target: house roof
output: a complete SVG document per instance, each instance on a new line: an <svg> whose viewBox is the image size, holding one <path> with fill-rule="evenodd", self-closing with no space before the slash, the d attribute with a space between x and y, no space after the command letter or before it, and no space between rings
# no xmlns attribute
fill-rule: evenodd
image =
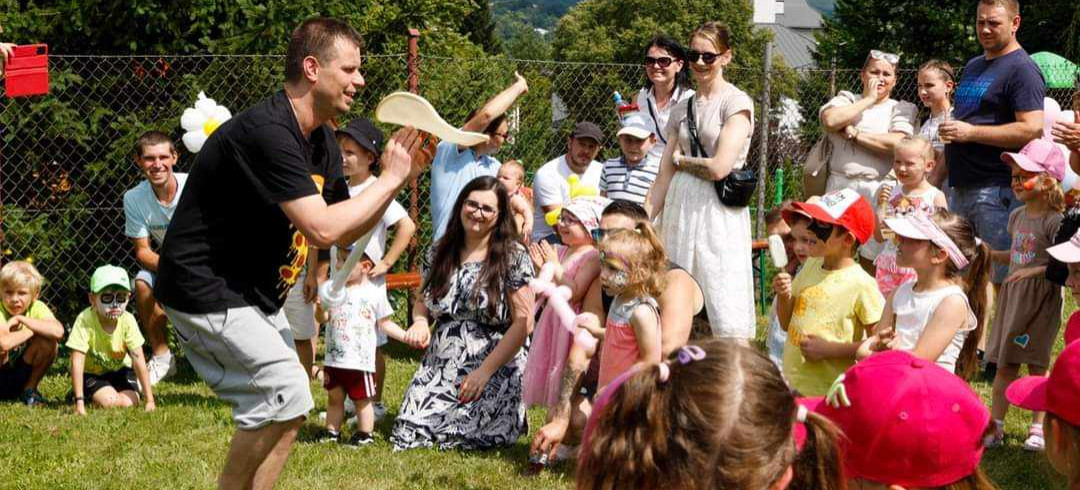
<svg viewBox="0 0 1080 490"><path fill-rule="evenodd" d="M807 68L815 65L812 55L816 47L816 43L812 36L809 32L801 32L779 24L765 24L761 26L773 31L774 37L774 47L783 57L788 66L795 68Z"/></svg>

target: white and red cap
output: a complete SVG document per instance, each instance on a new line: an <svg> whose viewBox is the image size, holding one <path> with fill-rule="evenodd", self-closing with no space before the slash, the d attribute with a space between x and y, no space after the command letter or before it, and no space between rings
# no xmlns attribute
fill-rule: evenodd
<svg viewBox="0 0 1080 490"><path fill-rule="evenodd" d="M1048 248L1047 251L1052 257L1064 263L1073 263L1080 262L1080 229L1068 241Z"/></svg>
<svg viewBox="0 0 1080 490"><path fill-rule="evenodd" d="M1012 383L1006 390L1008 402L1028 410L1050 412L1075 426L1080 426L1080 342L1073 342L1064 349L1056 361L1049 376L1027 376Z"/></svg>
<svg viewBox="0 0 1080 490"><path fill-rule="evenodd" d="M813 197L805 202L796 202L792 204L794 212L806 215L817 221L840 226L853 234L860 244L865 244L873 234L875 225L875 218L873 209L866 199L850 188L837 191L831 192L819 197Z"/></svg>
<svg viewBox="0 0 1080 490"><path fill-rule="evenodd" d="M1028 143L1017 153L1006 152L1001 155L1001 160L1006 163L1012 163L1029 172L1040 173L1046 172L1060 182L1065 179L1067 160L1067 156L1051 139L1039 138Z"/></svg>

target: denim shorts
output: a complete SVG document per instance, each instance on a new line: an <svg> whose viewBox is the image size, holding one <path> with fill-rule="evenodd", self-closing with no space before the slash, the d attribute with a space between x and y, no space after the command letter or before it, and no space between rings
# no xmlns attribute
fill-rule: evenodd
<svg viewBox="0 0 1080 490"><path fill-rule="evenodd" d="M1022 202L1016 198L1011 188L1007 186L989 186L983 187L952 188L948 196L949 210L972 221L977 236L987 244L991 249L1000 251L1011 250L1011 237L1008 230L1008 223L1011 212L1021 206ZM1000 284L1006 276L1008 268L1008 264L995 266L991 281L995 284Z"/></svg>

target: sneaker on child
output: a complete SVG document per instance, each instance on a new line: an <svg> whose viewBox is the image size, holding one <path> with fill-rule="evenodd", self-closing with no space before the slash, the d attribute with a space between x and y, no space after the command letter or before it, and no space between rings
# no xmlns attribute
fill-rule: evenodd
<svg viewBox="0 0 1080 490"><path fill-rule="evenodd" d="M373 407L375 419L377 421L381 420L386 414L386 408L380 400L379 402L373 402Z"/></svg>
<svg viewBox="0 0 1080 490"><path fill-rule="evenodd" d="M356 447L360 447L368 445L374 442L372 434L360 431L356 431L350 438L347 443L348 445Z"/></svg>

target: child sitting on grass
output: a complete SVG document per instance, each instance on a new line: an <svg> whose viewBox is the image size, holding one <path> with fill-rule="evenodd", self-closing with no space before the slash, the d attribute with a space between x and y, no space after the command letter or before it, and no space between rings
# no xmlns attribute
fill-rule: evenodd
<svg viewBox="0 0 1080 490"><path fill-rule="evenodd" d="M884 301L874 279L860 267L853 257L858 244L866 243L874 231L874 213L869 203L853 190L845 189L805 202L795 202L791 211L785 212L785 220L802 212L812 219L807 228L818 240L809 251L809 258L793 281L789 274L779 272L773 282L781 327L789 334L783 360L783 374L792 387L806 396L820 396L825 394L834 379L854 363L856 352L866 333L872 330L881 317Z"/></svg>
<svg viewBox="0 0 1080 490"><path fill-rule="evenodd" d="M30 407L45 402L37 387L57 356L57 347L64 334L64 327L55 318L48 306L39 299L43 278L31 263L24 261L15 261L4 265L0 272L0 294L2 298L0 305L0 400L18 399Z"/></svg>
<svg viewBox="0 0 1080 490"><path fill-rule="evenodd" d="M143 386L146 411L153 411L156 405L142 348L144 341L134 316L125 310L131 295L130 279L124 269L109 264L96 269L91 278L89 298L91 305L77 316L66 344L71 351L71 375L76 414L86 415L84 399L88 398L101 408L128 407L137 405L139 401L139 386Z"/></svg>
<svg viewBox="0 0 1080 490"><path fill-rule="evenodd" d="M373 442L375 413L372 401L376 393L374 374L377 345L377 330L382 330L391 338L404 342L405 332L390 319L393 312L384 289L372 282L369 276L374 264L365 253L347 277L344 303L339 305L320 304L317 309L317 320L327 325L325 334L324 387L328 393L325 433L319 436L319 442L342 442L341 429L344 417L346 396L355 403L359 428L346 443L352 446L363 446ZM339 263L344 263L349 253L349 249L337 249Z"/></svg>

